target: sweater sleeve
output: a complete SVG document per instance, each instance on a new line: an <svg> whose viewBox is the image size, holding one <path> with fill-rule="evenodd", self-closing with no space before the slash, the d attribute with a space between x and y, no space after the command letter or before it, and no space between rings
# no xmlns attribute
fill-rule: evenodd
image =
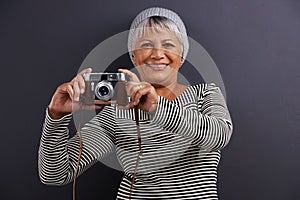
<svg viewBox="0 0 300 200"><path fill-rule="evenodd" d="M160 96L159 99L157 109L151 121L161 126L171 132L194 138L201 147L209 151L219 150L225 147L229 142L233 129L231 118L224 98L219 87L218 87L213 84L205 84L205 87L199 91L198 100L198 109L193 109L186 107L179 106Z"/></svg>
<svg viewBox="0 0 300 200"><path fill-rule="evenodd" d="M68 126L72 118L72 114L67 115L58 120L53 120L49 115L47 110L46 115L42 131L42 135L40 141L38 160L38 164L39 176L42 183L50 185L62 185L73 181L79 152L79 139L78 134L69 139L69 133ZM99 114L81 128L81 132L83 145L81 158L79 166L79 174L80 174L90 167L100 159L113 150L114 146L114 135L113 124L114 120L111 114L106 116L104 119L100 116L103 114Z"/></svg>

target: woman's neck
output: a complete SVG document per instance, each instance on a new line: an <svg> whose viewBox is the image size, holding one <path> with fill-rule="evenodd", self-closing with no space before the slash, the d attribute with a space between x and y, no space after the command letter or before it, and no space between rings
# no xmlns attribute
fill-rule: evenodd
<svg viewBox="0 0 300 200"><path fill-rule="evenodd" d="M170 101L174 100L176 98L182 93L184 92L184 90L188 87L185 85L180 84L176 82L175 83L170 85L166 87L155 87L155 89L158 95L164 97Z"/></svg>

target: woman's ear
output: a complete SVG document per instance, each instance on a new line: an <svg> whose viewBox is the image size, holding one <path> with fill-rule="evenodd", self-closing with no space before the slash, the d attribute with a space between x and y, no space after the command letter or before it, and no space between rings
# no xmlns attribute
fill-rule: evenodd
<svg viewBox="0 0 300 200"><path fill-rule="evenodd" d="M136 60L133 52L132 56L132 60L134 65L136 65Z"/></svg>

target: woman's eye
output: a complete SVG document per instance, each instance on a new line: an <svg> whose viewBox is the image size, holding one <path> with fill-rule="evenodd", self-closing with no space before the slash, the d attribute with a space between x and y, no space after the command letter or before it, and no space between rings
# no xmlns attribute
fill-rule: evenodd
<svg viewBox="0 0 300 200"><path fill-rule="evenodd" d="M167 48L171 48L175 47L175 45L171 43L165 43L164 42L163 47Z"/></svg>
<svg viewBox="0 0 300 200"><path fill-rule="evenodd" d="M142 46L140 47L145 48L152 48L154 46L150 43L144 43L140 45Z"/></svg>

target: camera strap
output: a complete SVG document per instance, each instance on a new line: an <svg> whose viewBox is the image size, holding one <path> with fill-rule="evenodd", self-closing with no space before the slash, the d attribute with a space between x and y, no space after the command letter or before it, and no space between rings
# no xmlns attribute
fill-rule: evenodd
<svg viewBox="0 0 300 200"><path fill-rule="evenodd" d="M79 111L80 113L80 117L77 129L78 130L77 133L79 140L79 150L77 162L74 174L73 185L73 200L76 200L76 180L78 176L80 160L81 160L81 157L83 145L81 133L81 129L82 115L82 102L80 102L80 107Z"/></svg>
<svg viewBox="0 0 300 200"><path fill-rule="evenodd" d="M141 157L143 154L142 146L140 129L139 120L139 111L137 107L134 107L135 119L136 126L138 139L138 148L139 150L138 155L136 161L136 163L133 174L130 189L130 200L133 186L135 182L137 171ZM75 171L74 173L73 186L73 200L76 200L76 181L79 171L79 166L81 158L83 144L82 140L81 131L82 113L82 103L80 103L80 108L79 110L80 114L80 118L79 123L77 129L78 130L77 133L79 140L79 149L78 158Z"/></svg>
<svg viewBox="0 0 300 200"><path fill-rule="evenodd" d="M136 163L132 179L130 189L130 198L131 200L131 195L133 186L135 182L138 166L142 155L143 155L142 145L141 138L140 128L139 121L139 111L137 107L134 107L135 119L136 126L138 139L138 146L139 150L137 160L136 158Z"/></svg>

